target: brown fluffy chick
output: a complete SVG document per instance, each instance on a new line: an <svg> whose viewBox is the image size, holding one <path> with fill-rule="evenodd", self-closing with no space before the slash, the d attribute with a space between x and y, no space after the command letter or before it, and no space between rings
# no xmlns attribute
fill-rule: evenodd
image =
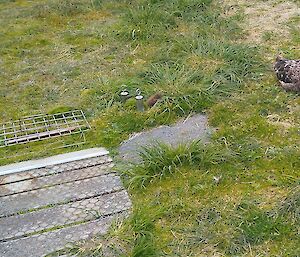
<svg viewBox="0 0 300 257"><path fill-rule="evenodd" d="M274 68L275 72L280 84L285 90L292 91L300 92L300 60L289 60L284 58L280 56L278 56L275 63Z"/></svg>
<svg viewBox="0 0 300 257"><path fill-rule="evenodd" d="M148 101L147 99L146 103L148 107L153 107L159 99L161 99L163 95L160 93L156 93L154 94L148 98Z"/></svg>

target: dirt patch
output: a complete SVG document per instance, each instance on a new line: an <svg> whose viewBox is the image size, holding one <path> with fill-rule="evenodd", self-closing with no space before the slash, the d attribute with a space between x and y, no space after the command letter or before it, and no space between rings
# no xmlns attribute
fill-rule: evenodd
<svg viewBox="0 0 300 257"><path fill-rule="evenodd" d="M286 37L289 37L289 28L288 23L291 19L296 17L300 17L300 6L294 2L290 1L282 1L278 0L260 1L234 0L224 0L225 4L229 6L229 14L236 12L243 9L246 19L242 26L249 33L246 37L247 41L255 44L260 43L270 36L276 37L280 40L285 40ZM300 28L300 24L296 25Z"/></svg>

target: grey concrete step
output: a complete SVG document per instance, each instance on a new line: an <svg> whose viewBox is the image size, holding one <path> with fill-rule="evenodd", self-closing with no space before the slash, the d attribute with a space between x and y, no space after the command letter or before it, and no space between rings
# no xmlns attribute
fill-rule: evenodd
<svg viewBox="0 0 300 257"><path fill-rule="evenodd" d="M89 238L96 235L102 235L106 233L114 218L118 216L108 216L103 218L102 218L89 222L70 227L63 228L59 230L57 230L20 239L14 240L8 242L0 243L0 257L41 257L46 255L54 251L64 248L66 244L85 239Z"/></svg>
<svg viewBox="0 0 300 257"><path fill-rule="evenodd" d="M113 163L111 162L106 162L105 164L85 168L72 170L68 170L64 172L54 173L50 176L35 177L33 178L15 182L8 183L6 184L0 185L0 197L3 196L15 194L47 187L53 186L70 182L74 182L76 181L94 177L114 172L112 171Z"/></svg>
<svg viewBox="0 0 300 257"><path fill-rule="evenodd" d="M74 242L98 234L105 234L113 219L118 216L122 216L130 211L131 203L128 195L122 185L120 177L113 169L112 159L108 155L106 150L96 148L34 161L0 167L0 257L40 257L62 248L69 242Z"/></svg>
<svg viewBox="0 0 300 257"><path fill-rule="evenodd" d="M54 165L47 165L43 167L35 169L28 169L21 172L17 172L5 175L0 175L0 185L31 179L37 178L38 177L47 176L73 170L78 170L82 168L96 166L105 163L113 161L108 155L103 155L101 156L95 157L78 161L73 161L65 163ZM26 167L26 161L22 164ZM5 167L7 166L2 166Z"/></svg>
<svg viewBox="0 0 300 257"><path fill-rule="evenodd" d="M0 198L0 217L11 215L39 208L46 206L66 203L86 198L97 196L102 194L109 193L122 189L122 184L120 178L115 174L110 174L86 179L55 186L43 188L18 194L6 196Z"/></svg>
<svg viewBox="0 0 300 257"><path fill-rule="evenodd" d="M12 164L3 166L0 167L0 176L3 175L12 174L25 171L36 169L45 168L43 167L58 165L91 158L106 155L109 153L106 149L102 148L92 148L90 149L89 149L73 152L58 155L49 157L42 159L26 161Z"/></svg>
<svg viewBox="0 0 300 257"><path fill-rule="evenodd" d="M78 222L93 220L97 218L122 212L129 209L131 205L127 192L124 190L118 192L78 201L63 205L59 205L54 207L28 213L22 215L18 215L7 217L0 219L1 234L0 235L0 242L28 236L33 233L42 233L44 230L61 226L72 224Z"/></svg>

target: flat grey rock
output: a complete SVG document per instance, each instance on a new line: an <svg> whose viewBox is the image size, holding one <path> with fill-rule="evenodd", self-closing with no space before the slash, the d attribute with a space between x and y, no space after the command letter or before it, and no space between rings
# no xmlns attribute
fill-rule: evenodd
<svg viewBox="0 0 300 257"><path fill-rule="evenodd" d="M210 135L212 130L208 126L208 121L206 116L201 114L197 114L180 121L175 124L171 126L162 126L143 132L135 134L129 139L121 144L119 148L119 155L122 159L127 161L129 160L134 162L139 160L139 153L145 148L150 147L158 143L163 143L175 147L181 144L187 144L195 140L203 140L204 142L208 141Z"/></svg>

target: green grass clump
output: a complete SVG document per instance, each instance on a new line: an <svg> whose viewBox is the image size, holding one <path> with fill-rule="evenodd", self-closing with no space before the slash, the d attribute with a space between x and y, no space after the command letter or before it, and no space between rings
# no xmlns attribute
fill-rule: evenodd
<svg viewBox="0 0 300 257"><path fill-rule="evenodd" d="M150 257L158 256L159 253L154 242L154 238L153 231L155 230L154 223L156 219L155 215L150 217L144 210L137 208L134 213L128 216L126 220L122 217L115 218L106 235L96 237L91 240L87 240L70 244L66 248L50 254L46 256L59 256L63 254L70 254L82 257L99 256L132 256L137 257L141 256Z"/></svg>
<svg viewBox="0 0 300 257"><path fill-rule="evenodd" d="M39 18L46 18L47 15L52 15L73 16L83 13L87 12L93 9L97 9L101 7L101 2L103 1L97 0L86 1L78 0L60 0L62 1L55 0L51 0L53 1L49 1L46 3L39 3L35 6L35 10L32 15L36 15Z"/></svg>
<svg viewBox="0 0 300 257"><path fill-rule="evenodd" d="M281 215L289 217L296 223L299 223L300 217L300 189L299 184L291 189L289 194L288 195L280 204L278 210L278 214Z"/></svg>
<svg viewBox="0 0 300 257"><path fill-rule="evenodd" d="M236 214L231 219L232 232L233 236L229 242L225 240L220 245L221 248L224 247L226 252L231 255L241 254L249 250L249 246L254 248L258 245L261 245L265 242L273 240L276 241L276 240L280 241L283 238L291 235L294 233L292 225L288 223L283 219L273 217L270 212L265 212L260 209L254 204L249 203L243 202L237 206L237 210Z"/></svg>
<svg viewBox="0 0 300 257"><path fill-rule="evenodd" d="M166 38L165 34L169 28L176 25L175 19L167 12L162 9L160 5L156 4L145 3L144 5L137 5L134 7L129 9L124 18L127 22L127 27L126 25L127 33L124 35L127 40L147 41L152 40L161 40L162 38Z"/></svg>
<svg viewBox="0 0 300 257"><path fill-rule="evenodd" d="M180 168L185 166L199 168L207 168L213 165L216 165L227 160L229 156L228 153L225 153L220 150L213 148L198 141L196 141L186 145L180 145L175 148L169 145L163 144L158 144L149 148L144 148L140 155L142 165L133 165L132 169L128 170L124 173L128 181L130 187L144 187L149 183L155 181L155 179L161 179L175 172Z"/></svg>

